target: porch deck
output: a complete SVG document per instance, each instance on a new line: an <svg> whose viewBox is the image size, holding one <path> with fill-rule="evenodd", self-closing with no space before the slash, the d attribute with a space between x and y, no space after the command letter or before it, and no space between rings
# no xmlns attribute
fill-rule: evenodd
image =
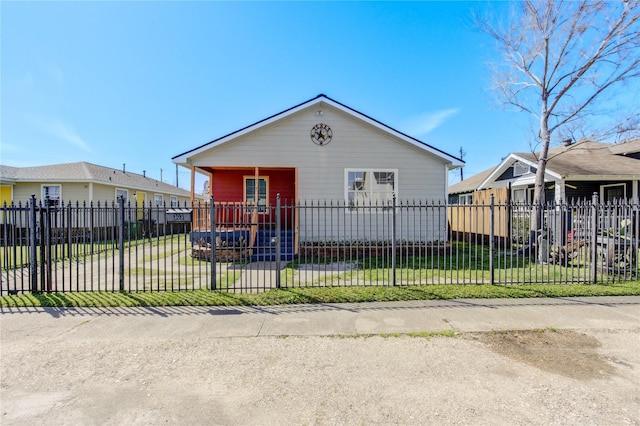
<svg viewBox="0 0 640 426"><path fill-rule="evenodd" d="M199 251L200 258L210 258L210 250L213 245L216 249L216 258L220 260L237 261L276 261L277 249L276 231L271 229L258 229L254 242L250 244L250 230L216 229L213 233L215 245L211 241L212 232L209 230L191 231L191 240L194 252ZM280 241L280 260L293 260L296 256L294 244L294 234L292 230L282 230L279 237Z"/></svg>
<svg viewBox="0 0 640 426"><path fill-rule="evenodd" d="M250 261L266 261L275 260L276 256L277 237L274 224L259 220L258 209L252 203L236 202L214 202L215 214L215 221L212 227L208 202L205 209L199 209L193 218L193 225L190 238L195 250L209 250L213 246L221 256L215 256L219 259L239 259ZM279 236L281 260L291 260L295 258L294 241L294 232L290 230L282 230Z"/></svg>

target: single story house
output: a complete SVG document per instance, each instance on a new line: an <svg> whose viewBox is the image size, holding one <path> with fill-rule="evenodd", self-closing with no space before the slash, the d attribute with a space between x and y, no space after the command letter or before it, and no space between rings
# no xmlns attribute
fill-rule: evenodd
<svg viewBox="0 0 640 426"><path fill-rule="evenodd" d="M609 144L586 140L549 149L548 161L545 176L545 198L547 202L566 203L586 199L591 200L593 193L598 194L601 201L625 200L637 202L640 198L639 192L640 172L640 139L617 144ZM509 200L498 200L503 202L510 201L525 203L532 203L537 165L537 155L529 152L509 154L497 165L449 187L449 202L453 204L470 204L476 202L479 191L504 188Z"/></svg>
<svg viewBox="0 0 640 426"><path fill-rule="evenodd" d="M640 159L640 139L617 144L600 143L586 140L575 143L567 143L550 149L545 176L545 200L549 206L567 205L564 209L546 209L546 216L556 215L545 219L547 227L552 228L555 242L565 244L574 233L580 233L585 226L578 223L578 212L571 205L592 200L593 193L598 194L600 202L624 201L639 203ZM529 235L529 217L533 200L535 177L537 166L537 155L532 153L510 153L497 165L449 187L449 226L455 235L487 235L489 228L487 207L492 194L496 203L504 205L497 209L494 235L509 241L522 241ZM484 222L473 218L483 211ZM503 206L510 202L516 203L510 210Z"/></svg>
<svg viewBox="0 0 640 426"><path fill-rule="evenodd" d="M139 206L172 206L181 206L191 201L191 192L140 174L97 165L86 162L71 163L29 167L15 167L0 165L0 205L22 202L23 204L31 199L33 193L38 201L48 200L49 206L58 206L62 203L111 203L123 196L126 201L137 202Z"/></svg>
<svg viewBox="0 0 640 426"><path fill-rule="evenodd" d="M297 205L307 202L334 202L352 210L348 214L359 215L357 207L372 204L388 205L395 194L397 200L423 200L446 202L449 171L462 166L463 161L437 148L390 127L375 119L322 94L314 98L175 156L173 162L191 170L192 176L197 172L210 176L210 192L216 202L256 203L261 223L267 226L275 222L268 207L275 205L278 193L284 205ZM283 225L296 230L318 225L318 218L307 220L303 217L288 217L282 219ZM322 235L328 238L338 238L342 235L335 224L325 223Z"/></svg>

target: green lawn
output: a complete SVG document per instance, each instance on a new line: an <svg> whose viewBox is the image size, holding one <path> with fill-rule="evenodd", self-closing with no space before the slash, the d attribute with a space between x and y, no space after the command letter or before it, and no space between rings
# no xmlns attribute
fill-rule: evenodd
<svg viewBox="0 0 640 426"><path fill-rule="evenodd" d="M241 270L226 271L216 278L219 291L193 290L174 292L155 291L112 293L105 292L32 294L0 296L0 307L75 306L159 306L182 305L261 305L287 304L390 301L433 299L553 297L615 295L640 295L640 281L623 281L627 277L637 277L637 273L627 271L625 276L602 275L601 279L610 281L597 284L577 283L589 281L587 265L540 265L521 257L512 258L504 252L496 257L494 275L499 285L488 285L490 277L488 248L455 242L452 256L401 256L397 257L396 282L401 285L389 287L393 271L390 257L369 257L346 262L354 268L334 271L328 266L339 259L317 260L310 265L319 268L321 274L307 273L298 260L289 262L281 272L282 287L297 287L288 289L270 290L254 294L233 294L234 283L241 277ZM171 288L171 282L177 285L197 287L200 272L210 266L208 262L192 259L189 253L190 246L184 236L167 237L125 242L127 249L137 246L146 250L137 257L127 250L127 258L137 265L125 271L128 277L133 277L142 287ZM92 249L102 251L92 256L108 256L116 248L111 242L98 247L77 246L74 251L82 264L91 261ZM163 278L165 263L157 263L178 253L182 254L176 264L170 265L171 276ZM0 251L10 259L20 259L15 250L11 253ZM547 281L553 284L503 284ZM64 258L68 246L60 245L60 257ZM143 258L148 264L138 264ZM4 268L15 266L10 262Z"/></svg>
<svg viewBox="0 0 640 426"><path fill-rule="evenodd" d="M640 295L640 281L609 284L559 284L537 285L440 285L385 287L340 287L270 290L255 294L237 294L221 291L196 290L192 291L131 293L127 292L57 293L27 294L0 297L0 307L7 309L17 307L124 307L147 306L211 306L272 305L314 303L345 303L418 300L437 300L467 298L512 298Z"/></svg>

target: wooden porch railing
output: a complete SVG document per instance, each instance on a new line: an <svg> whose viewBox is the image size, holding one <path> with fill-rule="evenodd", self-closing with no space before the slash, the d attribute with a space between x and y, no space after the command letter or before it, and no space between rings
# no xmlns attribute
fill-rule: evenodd
<svg viewBox="0 0 640 426"><path fill-rule="evenodd" d="M222 229L226 230L233 229L248 229L251 231L250 236L250 248L254 245L258 229L258 210L252 203L240 202L214 202L215 210L215 229ZM210 205L208 202L199 205L199 207L193 210L193 220L192 229L195 231L205 231L211 229L211 224L209 211Z"/></svg>

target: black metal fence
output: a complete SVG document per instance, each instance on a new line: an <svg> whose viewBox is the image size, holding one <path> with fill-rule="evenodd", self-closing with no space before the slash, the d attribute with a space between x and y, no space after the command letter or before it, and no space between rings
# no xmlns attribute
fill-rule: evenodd
<svg viewBox="0 0 640 426"><path fill-rule="evenodd" d="M441 203L399 201L382 205L346 204L342 202L306 202L296 204L278 201L272 205L258 206L244 203L210 202L176 206L132 205L121 201L109 204L61 203L58 207L32 199L25 203L0 208L0 295L28 292L125 291L135 292L210 289L238 292L256 292L274 288L341 286L378 286L443 284L588 283L638 280L639 209L638 202L599 203L596 196L592 200L570 204L537 206L522 204L445 205Z"/></svg>

